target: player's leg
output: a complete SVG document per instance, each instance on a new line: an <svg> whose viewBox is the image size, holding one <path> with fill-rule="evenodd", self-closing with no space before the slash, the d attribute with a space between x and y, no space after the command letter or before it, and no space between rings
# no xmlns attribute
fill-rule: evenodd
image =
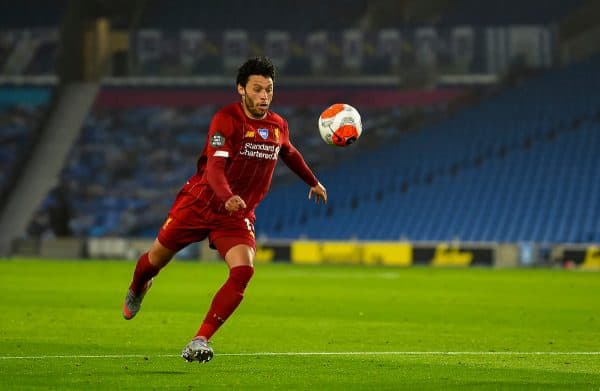
<svg viewBox="0 0 600 391"><path fill-rule="evenodd" d="M175 254L175 251L169 249L162 245L157 238L152 245L149 251L141 255L136 265L132 282L130 288L136 293L140 292L144 285L152 278L157 275L160 270L172 259Z"/></svg>
<svg viewBox="0 0 600 391"><path fill-rule="evenodd" d="M156 239L148 252L141 255L137 262L132 281L127 292L123 308L123 315L126 320L131 319L139 312L143 298L152 284L153 279L164 266L172 259L176 252L162 245L158 239Z"/></svg>
<svg viewBox="0 0 600 391"><path fill-rule="evenodd" d="M212 336L235 310L243 299L245 290L254 273L253 263L254 255L254 249L246 244L239 244L228 250L225 256L225 260L229 267L229 274L228 278L215 295L208 312L203 322L196 335L209 341Z"/></svg>
<svg viewBox="0 0 600 391"><path fill-rule="evenodd" d="M189 361L206 362L213 358L213 350L208 346L208 342L213 335L237 308L243 298L246 287L254 272L253 263L255 252L255 243L253 237L239 237L235 238L225 237L212 239L214 244L224 258L229 268L229 275L226 281L215 295L204 320L194 338L182 351L182 357Z"/></svg>
<svg viewBox="0 0 600 391"><path fill-rule="evenodd" d="M196 200L184 193L180 193L170 211L169 216L159 231L158 236L148 252L142 255L137 262L132 281L128 290L123 308L123 315L126 320L134 317L140 309L141 303L146 293L152 284L152 280L169 262L178 251L191 243L203 240L208 234L208 230L202 228L202 222L193 219L194 215L190 207L189 199Z"/></svg>

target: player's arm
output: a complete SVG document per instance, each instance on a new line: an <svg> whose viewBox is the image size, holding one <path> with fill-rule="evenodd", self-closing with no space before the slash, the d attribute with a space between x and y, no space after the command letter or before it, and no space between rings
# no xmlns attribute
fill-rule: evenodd
<svg viewBox="0 0 600 391"><path fill-rule="evenodd" d="M223 157L217 157L213 156L208 158L206 169L207 171L207 179L210 186L217 196L225 203L225 207L228 212L235 212L241 209L246 209L246 202L238 195L234 195L225 176L225 168L227 164L227 158Z"/></svg>
<svg viewBox="0 0 600 391"><path fill-rule="evenodd" d="M279 155L286 165L306 183L310 186L308 197L310 199L314 197L316 204L323 200L323 204L327 202L327 195L325 187L319 182L312 171L308 166L300 152L288 141L288 142L283 143Z"/></svg>
<svg viewBox="0 0 600 391"><path fill-rule="evenodd" d="M211 123L208 136L209 144L207 154L206 176L209 184L219 199L223 201L228 212L234 212L246 208L245 201L238 195L234 195L228 182L225 174L225 170L229 159L232 153L232 141L233 127L230 119L222 115L216 115Z"/></svg>

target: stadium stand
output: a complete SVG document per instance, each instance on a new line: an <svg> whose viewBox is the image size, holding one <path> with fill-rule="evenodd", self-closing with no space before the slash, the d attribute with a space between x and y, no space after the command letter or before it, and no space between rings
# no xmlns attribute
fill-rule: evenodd
<svg viewBox="0 0 600 391"><path fill-rule="evenodd" d="M372 239L573 242L600 241L597 175L599 105L598 57L582 64L547 72L544 76L530 80L439 123L411 132L403 132L414 113L403 104L380 107L376 90L372 95L372 106L359 107L365 121L365 135L354 148L325 150L314 123L323 106L287 103L275 108L289 119L296 143L329 190L332 203L319 209L305 202L306 186L290 180L289 170L280 164L275 174L274 189L258 211L257 233L261 238ZM62 173L58 186L48 195L29 225L30 236L73 234L80 237L115 236L154 236L178 187L193 170L195 160L204 141L203 133L217 105L203 104L194 108L164 105L144 105L137 107L106 107L98 104L92 111ZM175 12L170 1L151 0L137 27L160 29L167 49L155 62L150 61L141 69L143 74L163 76L165 62L180 61L178 50L180 28L200 29L220 44L222 29L246 29L255 54L263 38L257 34L254 9L242 17L228 17L228 8L243 8L243 2L208 2L212 12ZM488 26L553 23L582 1L551 0L524 4L512 1L485 6L471 0L461 0L436 21L437 26L475 25L475 45L481 45L482 30ZM307 40L305 35L325 24L333 31L331 42L338 42L343 29L358 26L368 4L341 0L332 2L309 2L311 18L303 18L293 4L282 8L278 18L269 20L269 28L286 30L293 24L292 43ZM11 172L12 159L28 146L27 131L13 126L22 107L2 108L2 172ZM41 41L21 71L27 75L51 73L56 65L57 41ZM357 73L381 75L393 68L389 59L374 64L376 48L373 29L365 36L371 56ZM218 54L194 65L191 74L223 75L223 58ZM48 11L46 16L27 18L27 28L57 26L61 11ZM310 75L306 57L293 56L287 68L288 74ZM0 66L18 46L0 32ZM486 58L475 58L468 72L484 68ZM435 114L446 109L443 103L424 107ZM331 17L340 6L345 7L344 20ZM34 112L27 117L38 118L44 106L25 109ZM437 61L453 63L448 52L441 53ZM15 22L8 27L20 28L19 17L2 16ZM327 46L338 62L340 47ZM446 43L451 30L437 31ZM329 64L329 72L337 72L337 63ZM415 30L404 38L414 40ZM401 50L415 52L409 44Z"/></svg>
<svg viewBox="0 0 600 391"><path fill-rule="evenodd" d="M462 24L475 25L507 25L530 24L541 24L554 23L562 18L569 12L585 2L585 0L531 0L527 1L513 0L507 0L499 2L483 2L475 0L460 0L447 9L440 17L439 24L458 25Z"/></svg>
<svg viewBox="0 0 600 391"><path fill-rule="evenodd" d="M523 241L580 243L600 240L600 219L598 174L600 168L596 153L600 145L600 79L597 74L598 58L585 63L554 71L521 84L436 124L415 131L400 133L403 110L364 109L365 133L357 146L345 149L325 149L313 123L319 111L315 108L290 105L276 108L290 119L294 140L328 187L331 201L325 208L306 203L306 186L296 181L290 182L290 173L284 165L279 165L272 191L257 211L257 234L263 238L365 239L388 240L447 240L519 242ZM208 105L193 109L172 107L95 108L63 172L61 184L71 207L70 228L76 236L153 236L179 186L192 171L209 120L216 107ZM52 195L39 212L37 220L49 222L49 210L59 197ZM42 224L36 221L29 233L39 235Z"/></svg>
<svg viewBox="0 0 600 391"><path fill-rule="evenodd" d="M46 110L50 97L50 90L45 88L35 88L1 87L0 92L0 166L2 174L0 178L0 199L4 199L5 194L9 189L19 171L21 166L36 140L36 132Z"/></svg>
<svg viewBox="0 0 600 391"><path fill-rule="evenodd" d="M31 60L27 65L23 73L26 75L33 75L54 74L56 71L58 47L58 41L46 41L39 44Z"/></svg>
<svg viewBox="0 0 600 391"><path fill-rule="evenodd" d="M339 29L355 26L366 11L367 2L362 0L336 0L324 2L316 0L310 0L299 3L288 2L284 3L274 0L262 1L260 7L249 7L247 2L240 0L235 0L224 2L217 0L202 1L201 7L195 0L178 0L174 2L165 0L150 0L146 6L140 23L141 27L161 28L174 30L184 28L223 29L236 29L261 30L267 25L269 29L296 30L310 31L316 29L321 29L325 26L329 29ZM265 10L276 9L278 13L265 19ZM243 12L232 12L232 10L243 10Z"/></svg>
<svg viewBox="0 0 600 391"><path fill-rule="evenodd" d="M217 107L213 105L203 105L196 108L154 106L126 108L97 107L88 117L80 138L74 147L62 174L59 186L52 191L36 213L27 231L34 237L53 235L63 231L67 219L70 233L80 237L113 235L132 236L153 236L158 225L163 220L177 190L194 171L196 158L203 147L210 119ZM323 143L316 129L316 119L321 108L302 106L281 106L276 109L288 118L294 144L304 152L304 156L316 170L333 165L360 153L358 149L339 150L333 149L323 154ZM378 137L364 143L363 148L375 149L385 142L398 136L417 109L400 110L373 109L364 111L367 118L365 123ZM285 165L279 164L273 180L275 185L289 182L293 175Z"/></svg>
<svg viewBox="0 0 600 391"><path fill-rule="evenodd" d="M4 32L0 32L0 69L2 69L7 60L9 55L14 48L14 43L12 39Z"/></svg>
<svg viewBox="0 0 600 391"><path fill-rule="evenodd" d="M599 63L597 59L529 81L437 125L404 135L400 142L321 174L322 181L327 184L332 203L325 209L313 208L300 202L305 192L301 184L276 189L258 211L257 233L269 238L392 239L428 240L573 242L597 242L600 238L599 180L600 162L596 153L600 145L600 78L597 71Z"/></svg>
<svg viewBox="0 0 600 391"><path fill-rule="evenodd" d="M35 28L42 27L53 27L58 26L67 7L67 0L55 0L51 2L40 0L21 0L21 1L3 4L2 11L0 14L0 26L2 26L2 30L7 29Z"/></svg>

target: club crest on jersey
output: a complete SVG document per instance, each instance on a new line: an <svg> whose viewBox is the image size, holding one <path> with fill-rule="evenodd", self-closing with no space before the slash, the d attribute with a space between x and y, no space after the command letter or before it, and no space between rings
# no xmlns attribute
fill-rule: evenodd
<svg viewBox="0 0 600 391"><path fill-rule="evenodd" d="M269 134L268 129L264 128L260 128L257 130L262 139L266 140L267 139Z"/></svg>
<svg viewBox="0 0 600 391"><path fill-rule="evenodd" d="M217 132L212 135L210 142L211 146L216 148L219 147L223 146L225 143L225 138L221 133Z"/></svg>

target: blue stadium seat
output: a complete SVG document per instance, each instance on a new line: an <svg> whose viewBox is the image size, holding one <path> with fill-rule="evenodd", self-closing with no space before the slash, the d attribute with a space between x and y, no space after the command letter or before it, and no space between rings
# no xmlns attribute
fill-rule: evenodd
<svg viewBox="0 0 600 391"><path fill-rule="evenodd" d="M338 239L361 238L394 239L405 237L412 240L450 240L487 241L592 242L600 240L600 232L594 222L600 219L598 175L600 164L597 154L600 144L600 122L597 114L600 110L600 76L596 71L600 65L597 58L562 70L555 70L460 113L450 120L406 136L396 144L380 148L376 155L360 159L337 168L334 174L325 170L321 176L336 207L331 216L320 215L299 226L284 226L276 232L263 232L268 237L304 237ZM286 197L290 189L284 187L274 190L273 198ZM390 183L398 185L376 197L377 189L385 189ZM259 221L264 218L268 203L257 212ZM301 209L313 208L300 203L296 206Z"/></svg>
<svg viewBox="0 0 600 391"><path fill-rule="evenodd" d="M37 132L49 103L51 89L43 87L38 88L22 87L2 87L0 91L0 164L2 175L0 175L0 198L5 197L10 186L11 187L35 141Z"/></svg>

